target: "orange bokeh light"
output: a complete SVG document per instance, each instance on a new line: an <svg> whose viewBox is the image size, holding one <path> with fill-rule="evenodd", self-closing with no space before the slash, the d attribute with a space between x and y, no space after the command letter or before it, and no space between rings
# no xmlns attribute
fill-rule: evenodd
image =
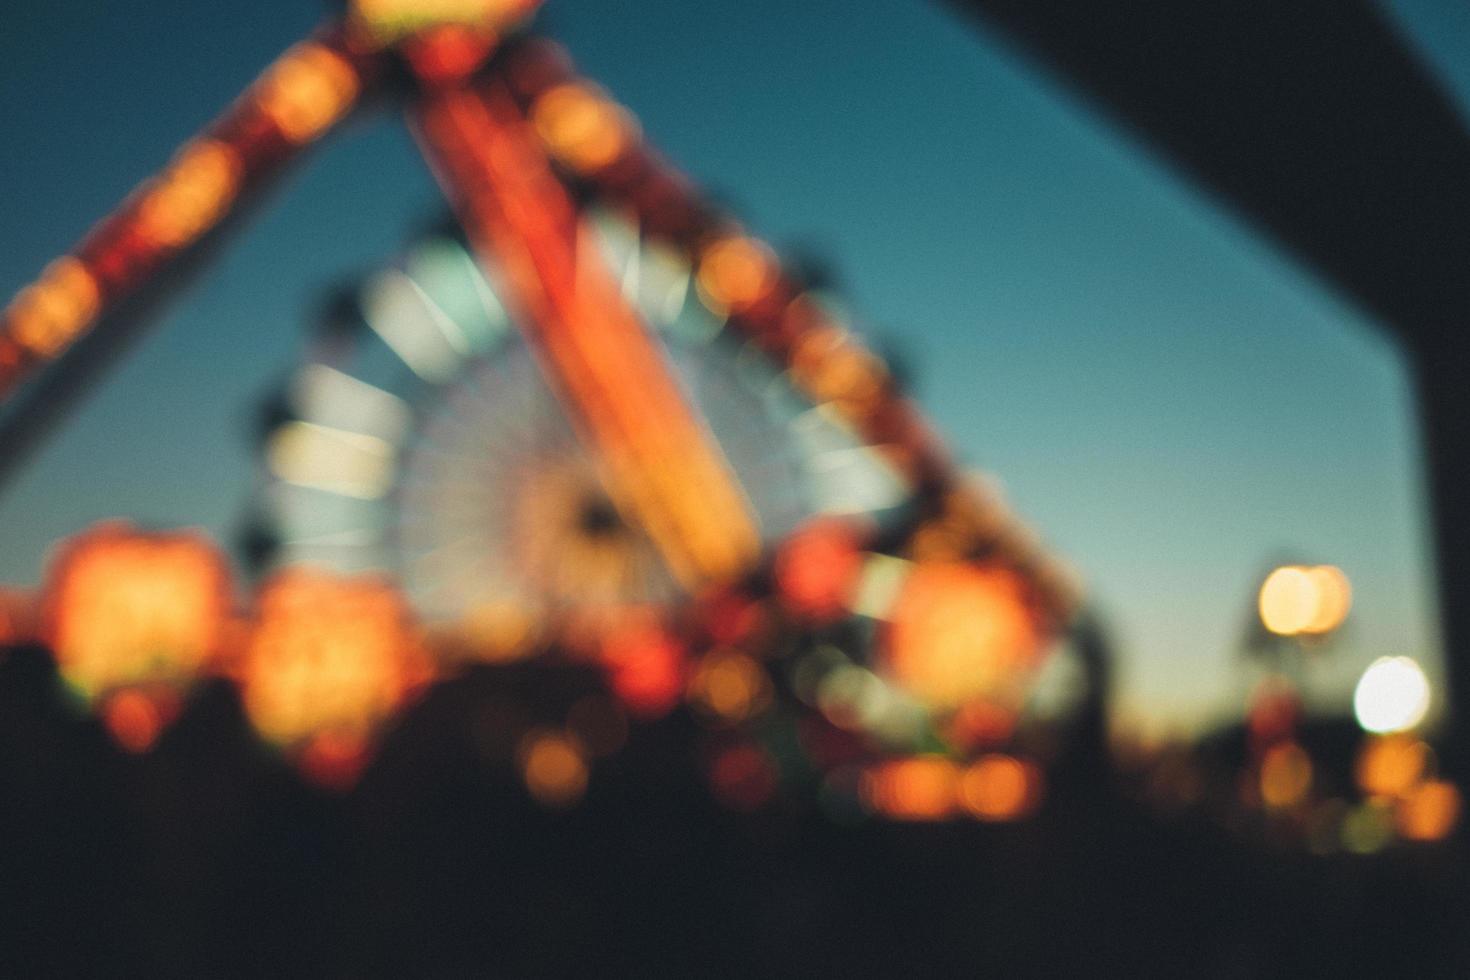
<svg viewBox="0 0 1470 980"><path fill-rule="evenodd" d="M1395 813L1396 826L1401 836L1414 841L1433 841L1445 838L1457 824L1462 806L1461 794L1453 784L1446 781L1427 781L1414 788L1400 801Z"/></svg>
<svg viewBox="0 0 1470 980"><path fill-rule="evenodd" d="M1313 768L1310 758L1302 747L1293 742L1282 742L1271 747L1262 758L1259 771L1259 798L1268 806L1275 808L1290 807L1302 801L1310 790L1313 774Z"/></svg>
<svg viewBox="0 0 1470 980"><path fill-rule="evenodd" d="M531 117L536 132L553 156L579 172L593 172L608 166L621 156L629 144L633 131L632 121L622 109L588 83L569 82L554 87L538 97L531 109Z"/></svg>
<svg viewBox="0 0 1470 980"><path fill-rule="evenodd" d="M628 622L615 628L605 636L601 645L601 658L612 689L633 714L645 717L656 717L666 713L677 703L684 688L684 653L681 644L655 622Z"/></svg>
<svg viewBox="0 0 1470 980"><path fill-rule="evenodd" d="M844 614L862 571L863 558L857 533L850 524L831 520L819 520L798 529L781 544L775 557L774 572L777 589L782 601L789 609L817 620L829 620Z"/></svg>
<svg viewBox="0 0 1470 980"><path fill-rule="evenodd" d="M242 164L236 150L219 140L203 139L187 144L164 173L149 186L139 203L136 216L137 230L141 237L158 246L174 248L191 242L220 218L233 200L238 190L242 171Z"/></svg>
<svg viewBox="0 0 1470 980"><path fill-rule="evenodd" d="M932 708L952 709L977 696L1002 702L1001 693L1014 687L1021 673L1037 659L1042 641L1041 630L1026 601L1026 587L1017 574L1004 568L944 563L914 565L891 611L883 651L888 671L897 683Z"/></svg>
<svg viewBox="0 0 1470 980"><path fill-rule="evenodd" d="M1424 775L1429 764L1430 750L1424 742L1407 734L1396 734L1368 739L1358 757L1355 768L1355 778L1361 790L1369 796L1398 797L1412 789Z"/></svg>
<svg viewBox="0 0 1470 980"><path fill-rule="evenodd" d="M52 357L69 345L93 320L100 309L101 297L97 281L80 260L71 256L65 256L50 263L37 281L20 292L6 309L5 320L11 337L21 348L38 357Z"/></svg>
<svg viewBox="0 0 1470 980"><path fill-rule="evenodd" d="M696 667L689 686L689 698L714 717L730 723L739 722L756 713L770 700L770 683L762 666L748 655L733 650L717 650L704 657Z"/></svg>
<svg viewBox="0 0 1470 980"><path fill-rule="evenodd" d="M107 697L100 711L102 721L117 743L127 751L137 754L145 753L153 746L169 719L168 705L140 690L123 689Z"/></svg>
<svg viewBox="0 0 1470 980"><path fill-rule="evenodd" d="M89 700L121 687L155 684L182 688L218 653L230 616L230 582L224 560L209 541L190 533L165 534L140 532L121 522L107 522L68 541L52 567L45 592L46 636L66 680Z"/></svg>
<svg viewBox="0 0 1470 980"><path fill-rule="evenodd" d="M312 570L290 569L271 578L257 595L256 618L241 667L244 704L252 723L267 740L282 746L299 747L323 733L341 739L365 741L427 678L427 669L402 597L386 583L374 577L340 578Z"/></svg>
<svg viewBox="0 0 1470 980"><path fill-rule="evenodd" d="M717 312L741 312L762 300L775 287L779 273L778 265L769 248L762 243L744 236L733 235L714 240L703 248L699 256L697 279L699 290L707 305Z"/></svg>
<svg viewBox="0 0 1470 980"><path fill-rule="evenodd" d="M845 417L854 421L865 419L887 390L889 374L882 362L849 333L840 327L829 325L810 331L797 340L791 355L791 375L799 387L816 402L834 402Z"/></svg>
<svg viewBox="0 0 1470 980"><path fill-rule="evenodd" d="M536 800L547 806L558 807L570 806L579 800L585 792L588 780L588 768L580 746L572 739L563 734L551 732L539 732L528 735L521 748L520 757L523 777L529 791Z"/></svg>
<svg viewBox="0 0 1470 980"><path fill-rule="evenodd" d="M873 809L895 819L921 821L939 820L951 816L956 806L959 775L957 767L950 760L937 756L922 756L883 763L869 770L864 779L864 796Z"/></svg>
<svg viewBox="0 0 1470 980"><path fill-rule="evenodd" d="M958 782L958 801L967 812L982 820L996 822L1016 820L1031 813L1039 802L1041 793L1041 773L1035 766L1008 755L993 753L982 757L964 771Z"/></svg>
<svg viewBox="0 0 1470 980"><path fill-rule="evenodd" d="M355 68L341 55L316 42L305 42L292 48L270 67L255 87L255 98L260 109L274 124L283 136L292 143L304 143L314 138L339 119L351 107L359 92L360 82Z"/></svg>

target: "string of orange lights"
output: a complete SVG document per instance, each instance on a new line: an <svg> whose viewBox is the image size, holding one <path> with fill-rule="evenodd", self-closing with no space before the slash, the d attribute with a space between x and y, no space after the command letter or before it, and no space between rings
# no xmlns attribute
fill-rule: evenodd
<svg viewBox="0 0 1470 980"><path fill-rule="evenodd" d="M101 321L107 311L158 274L229 215L243 195L296 154L328 132L355 105L366 83L380 68L377 52L360 49L341 26L332 23L284 53L220 116L180 148L163 171L142 183L117 209L89 232L71 253L50 263L37 281L19 291L0 317L0 402L10 396L34 371L59 358Z"/></svg>

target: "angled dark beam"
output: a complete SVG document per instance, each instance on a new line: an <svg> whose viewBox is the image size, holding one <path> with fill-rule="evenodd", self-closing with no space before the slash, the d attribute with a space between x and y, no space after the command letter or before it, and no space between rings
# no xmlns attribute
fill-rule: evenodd
<svg viewBox="0 0 1470 980"><path fill-rule="evenodd" d="M998 28L1230 208L1256 225L1392 330L1412 356L1427 447L1454 727L1449 748L1460 775L1470 775L1470 137L1464 119L1372 0L948 0Z"/></svg>

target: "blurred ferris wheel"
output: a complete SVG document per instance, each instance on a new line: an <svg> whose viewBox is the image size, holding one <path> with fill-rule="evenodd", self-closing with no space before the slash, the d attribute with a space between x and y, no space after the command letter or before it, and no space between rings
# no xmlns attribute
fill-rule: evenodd
<svg viewBox="0 0 1470 980"><path fill-rule="evenodd" d="M395 264L361 282L329 310L286 390L265 441L258 518L275 546L274 564L315 564L346 572L377 570L393 573L425 622L437 628L566 629L604 625L622 609L671 606L686 593L646 532L620 509L606 468L584 440L509 309L495 270L477 263L458 235L446 230L415 241ZM641 234L634 219L607 207L586 215L602 260L663 351L664 360L733 474L767 549L815 517L866 517L881 528L892 528L912 510L913 489L834 412L795 390L785 372L753 342L728 329L728 317L702 299L688 257Z"/></svg>

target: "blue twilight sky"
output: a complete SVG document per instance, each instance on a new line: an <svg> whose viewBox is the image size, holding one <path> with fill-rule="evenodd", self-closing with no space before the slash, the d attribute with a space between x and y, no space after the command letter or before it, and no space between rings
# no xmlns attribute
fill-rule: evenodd
<svg viewBox="0 0 1470 980"><path fill-rule="evenodd" d="M1362 314L1188 186L1000 43L935 3L918 0L645 0L637 5L551 0L540 22L641 118L649 137L771 242L822 255L868 336L907 355L923 403L965 462L998 475L1016 508L1083 571L1123 647L1119 691L1122 716L1153 728L1188 728L1238 711L1243 688L1236 649L1255 581L1273 555L1341 564L1358 590L1351 629L1310 679L1326 701L1340 705L1362 665L1383 654L1414 654L1437 670L1439 660L1413 404L1402 360ZM226 538L242 513L254 474L249 432L257 399L296 359L304 317L323 289L386 261L440 200L396 119L356 123L312 155L203 280L196 284L0 497L0 582L36 582L50 542L106 515L161 525L200 524ZM0 59L0 293L19 289L242 89L275 54L309 30L322 9L308 0L223 4L168 0L133 5L57 0L8 11ZM1461 101L1470 105L1470 9L1449 0L1393 0L1392 9Z"/></svg>

